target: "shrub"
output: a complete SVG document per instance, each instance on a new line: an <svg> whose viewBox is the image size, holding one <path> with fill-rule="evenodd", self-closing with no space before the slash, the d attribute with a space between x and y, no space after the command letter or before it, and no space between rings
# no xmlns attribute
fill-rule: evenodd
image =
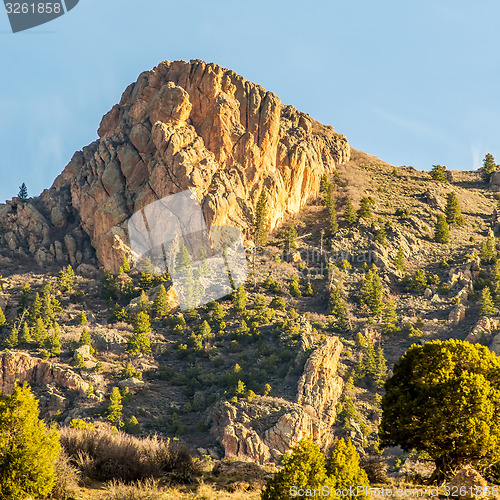
<svg viewBox="0 0 500 500"><path fill-rule="evenodd" d="M445 166L437 165L433 165L431 170L430 175L434 180L442 183L446 183L448 182L447 175L447 169Z"/></svg>
<svg viewBox="0 0 500 500"><path fill-rule="evenodd" d="M407 208L397 208L395 212L395 216L399 217L401 219L407 219L410 215L410 210Z"/></svg>
<svg viewBox="0 0 500 500"><path fill-rule="evenodd" d="M279 310L284 311L286 308L286 304L283 298L284 297L274 297L270 303L270 307L276 310Z"/></svg>
<svg viewBox="0 0 500 500"><path fill-rule="evenodd" d="M273 479L268 481L262 493L261 500L282 500L291 496L291 488L302 489L317 489L329 484L326 472L325 459L318 446L311 441L305 440L301 440L293 449L291 453L284 454L282 463L284 468L274 475Z"/></svg>
<svg viewBox="0 0 500 500"><path fill-rule="evenodd" d="M366 472L360 466L360 457L350 439L346 442L342 438L337 441L334 447L331 458L327 467L327 473L332 483L332 487L342 490L346 489L348 492L351 487L354 491L358 486L365 487L370 486ZM352 495L345 495L343 498L366 500L369 496L363 493L358 495L355 490Z"/></svg>
<svg viewBox="0 0 500 500"><path fill-rule="evenodd" d="M439 214L436 221L434 239L438 243L446 244L449 243L449 227L445 217L443 214Z"/></svg>
<svg viewBox="0 0 500 500"><path fill-rule="evenodd" d="M289 285L289 290L290 294L294 297L299 297L302 295L300 290L298 276L294 275L290 278Z"/></svg>
<svg viewBox="0 0 500 500"><path fill-rule="evenodd" d="M155 436L141 439L128 435L120 431L116 432L106 428L82 431L65 427L61 429L61 443L66 452L78 465L84 475L91 479L99 481L120 480L129 482L149 478L159 478L168 474L173 480L182 481L193 478L198 471L192 458L179 443L161 439Z"/></svg>

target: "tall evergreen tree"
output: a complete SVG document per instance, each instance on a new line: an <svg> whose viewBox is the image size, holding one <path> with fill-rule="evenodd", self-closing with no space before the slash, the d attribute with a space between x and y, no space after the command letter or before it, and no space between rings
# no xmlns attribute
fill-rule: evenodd
<svg viewBox="0 0 500 500"><path fill-rule="evenodd" d="M4 325L5 327L6 322L6 318L3 311L1 307L0 308L0 330Z"/></svg>
<svg viewBox="0 0 500 500"><path fill-rule="evenodd" d="M127 274L130 273L131 268L126 255L124 255L123 258L122 263L119 270L120 271L119 274L123 274L123 273Z"/></svg>
<svg viewBox="0 0 500 500"><path fill-rule="evenodd" d="M445 210L446 218L449 225L454 224L458 226L461 226L465 224L465 220L461 212L460 206L455 192L450 192L447 197L447 202Z"/></svg>
<svg viewBox="0 0 500 500"><path fill-rule="evenodd" d="M37 291L29 312L29 318L31 326L35 325L38 318L42 318L41 317L42 302L38 293Z"/></svg>
<svg viewBox="0 0 500 500"><path fill-rule="evenodd" d="M28 196L28 192L26 184L23 182L19 189L18 198L23 202L27 202L29 198Z"/></svg>
<svg viewBox="0 0 500 500"><path fill-rule="evenodd" d="M45 343L47 336L47 331L44 323L41 317L38 317L35 322L32 332L32 337L34 341L38 347L43 347Z"/></svg>
<svg viewBox="0 0 500 500"><path fill-rule="evenodd" d="M149 314L150 308L150 301L144 290L142 290L137 305L138 312L139 311Z"/></svg>
<svg viewBox="0 0 500 500"><path fill-rule="evenodd" d="M158 292L154 301L153 308L155 316L160 318L164 317L168 314L169 310L168 298L167 295L166 290L163 284L160 287Z"/></svg>
<svg viewBox="0 0 500 500"><path fill-rule="evenodd" d="M43 287L42 299L41 316L46 326L53 324L55 317L54 304L53 299L52 288L50 284L48 284Z"/></svg>
<svg viewBox="0 0 500 500"><path fill-rule="evenodd" d="M244 286L242 284L240 287L233 292L232 302L235 309L237 311L241 313L245 311L247 300Z"/></svg>
<svg viewBox="0 0 500 500"><path fill-rule="evenodd" d="M78 346L88 345L89 347L90 353L93 354L96 352L93 346L92 347L91 337L87 329L88 328L84 328L80 337L78 344Z"/></svg>
<svg viewBox="0 0 500 500"><path fill-rule="evenodd" d="M372 206L374 203L373 199L370 197L363 197L360 202L360 207L357 212L357 218L359 219L363 219L367 220L373 217L373 213Z"/></svg>
<svg viewBox="0 0 500 500"><path fill-rule="evenodd" d="M386 335L392 335L396 333L400 330L398 326L398 322L396 308L394 303L390 298L385 305L384 310L382 324L382 332Z"/></svg>
<svg viewBox="0 0 500 500"><path fill-rule="evenodd" d="M494 316L496 313L496 309L494 305L489 287L484 287L481 294L480 305L480 317L485 317Z"/></svg>
<svg viewBox="0 0 500 500"><path fill-rule="evenodd" d="M85 311L86 310L82 310L82 312L81 312L78 324L81 325L86 325L88 322L87 317Z"/></svg>
<svg viewBox="0 0 500 500"><path fill-rule="evenodd" d="M6 348L11 349L17 347L19 343L18 330L15 326L12 326L12 327L8 336L4 343Z"/></svg>
<svg viewBox="0 0 500 500"><path fill-rule="evenodd" d="M344 210L344 219L347 225L351 226L355 223L357 219L356 212L352 203L350 199L348 199Z"/></svg>
<svg viewBox="0 0 500 500"><path fill-rule="evenodd" d="M405 266L405 262L403 248L399 245L397 252L394 262L394 264L397 270L401 272L404 272L406 268Z"/></svg>
<svg viewBox="0 0 500 500"><path fill-rule="evenodd" d="M492 236L488 236L487 239L482 242L479 255L482 264L489 264L493 262L497 258L496 243L496 239Z"/></svg>
<svg viewBox="0 0 500 500"><path fill-rule="evenodd" d="M263 188L260 194L257 204L254 217L254 228L253 226L254 241L257 246L262 245L265 243L268 227L267 195Z"/></svg>
<svg viewBox="0 0 500 500"><path fill-rule="evenodd" d="M327 215L327 221L328 231L331 236L335 235L338 231L339 228L337 218L334 185L328 182L324 195L324 203L326 207Z"/></svg>
<svg viewBox="0 0 500 500"><path fill-rule="evenodd" d="M436 223L435 228L434 241L445 244L449 243L449 227L445 217L443 214L439 214Z"/></svg>
<svg viewBox="0 0 500 500"><path fill-rule="evenodd" d="M19 339L20 343L25 346L29 344L32 341L31 332L27 322L25 321L21 330L21 333Z"/></svg>
<svg viewBox="0 0 500 500"><path fill-rule="evenodd" d="M484 180L488 182L490 178L493 173L497 170L497 166L495 163L494 157L489 152L485 157L483 161L483 172Z"/></svg>
<svg viewBox="0 0 500 500"><path fill-rule="evenodd" d="M370 310L373 315L380 316L383 311L383 304L382 300L383 296L383 286L379 276L377 267L373 264L362 279L360 297L360 304Z"/></svg>
<svg viewBox="0 0 500 500"><path fill-rule="evenodd" d="M24 313L22 312L29 309L31 300L31 287L29 283L25 283L23 286L19 303L18 311L18 315Z"/></svg>
<svg viewBox="0 0 500 500"><path fill-rule="evenodd" d="M39 418L39 409L38 404L29 387L25 384L14 388L12 395L1 394L0 399L0 487L1 497L7 500L23 500L27 498L39 498L48 496L55 483L55 463L60 451L59 435L54 428L47 429L43 420Z"/></svg>
<svg viewBox="0 0 500 500"><path fill-rule="evenodd" d="M50 355L55 357L60 356L61 352L60 330L59 325L55 322L53 328L46 342L46 347Z"/></svg>
<svg viewBox="0 0 500 500"><path fill-rule="evenodd" d="M329 296L328 305L330 313L336 317L335 328L339 331L345 331L349 329L349 321L347 309L347 305L345 295L339 286L335 285L330 289Z"/></svg>
<svg viewBox="0 0 500 500"><path fill-rule="evenodd" d="M355 447L351 442L350 437L346 443L343 438L340 438L335 445L333 450L332 455L327 467L327 473L333 482L332 486L335 490L353 492L341 497L350 500L365 500L370 497L364 492L358 494L358 487L369 488L369 481L366 473L360 466L360 457Z"/></svg>
<svg viewBox="0 0 500 500"><path fill-rule="evenodd" d="M110 396L110 400L106 412L106 416L109 421L114 424L118 427L122 427L123 411L122 396L118 387L113 387Z"/></svg>

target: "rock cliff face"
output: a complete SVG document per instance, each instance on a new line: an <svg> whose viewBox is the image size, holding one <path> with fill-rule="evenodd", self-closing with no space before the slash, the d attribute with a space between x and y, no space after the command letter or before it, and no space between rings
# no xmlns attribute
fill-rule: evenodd
<svg viewBox="0 0 500 500"><path fill-rule="evenodd" d="M333 434L331 429L336 417L335 407L342 393L342 379L337 375L338 361L343 346L338 339L332 337L325 340L324 344L315 350L306 363L303 374L298 384L297 399L295 403L278 398L268 397L258 397L250 403L241 400L236 403L222 402L214 407L212 433L218 438L225 450L225 455L252 460L262 464L269 462L279 463L281 456L288 451L301 439L311 437L324 448L328 448L333 442Z"/></svg>
<svg viewBox="0 0 500 500"><path fill-rule="evenodd" d="M57 387L64 389L76 391L80 393L84 393L89 389L89 384L78 375L69 369L38 358L34 358L25 353L19 352L7 352L0 353L0 392L11 393L17 382L22 383L27 382L30 384L52 384Z"/></svg>
<svg viewBox="0 0 500 500"><path fill-rule="evenodd" d="M115 272L127 243L126 221L135 212L151 202L189 188L195 191L202 206L208 225L233 225L248 234L257 200L262 189L268 193L269 223L272 228L288 213L295 213L312 197L318 193L321 176L350 158L350 148L346 138L290 106L283 106L276 95L219 66L196 60L189 62L164 62L151 71L143 73L136 82L127 88L118 104L103 118L98 132L100 139L76 153L50 190L44 192L35 204L11 204L0 208L3 230L2 243L12 249L22 247L40 262L70 258L77 263L91 257L86 242L90 242L102 264ZM20 217L27 210L32 214L23 222Z"/></svg>

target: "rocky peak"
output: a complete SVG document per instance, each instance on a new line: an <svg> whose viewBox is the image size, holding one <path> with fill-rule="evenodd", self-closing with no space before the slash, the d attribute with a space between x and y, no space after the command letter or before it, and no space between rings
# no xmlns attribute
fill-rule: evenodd
<svg viewBox="0 0 500 500"><path fill-rule="evenodd" d="M12 218L9 239L3 244L23 247L26 253L38 253L37 261L52 260L81 257L88 251L83 240L90 241L99 261L106 267L116 272L128 242L126 223L131 215L149 203L186 189L196 191L208 225L233 225L247 235L261 189L267 190L270 228L275 227L287 213L296 213L318 192L321 176L334 170L336 166L350 159L350 147L345 137L290 106L283 105L276 95L230 71L214 64L195 60L162 63L152 70L144 73L126 89L120 101L103 118L98 131L100 139L77 152L50 189L37 202L42 207L37 211L45 219L39 223L40 231L35 231L36 244L28 243L27 224L18 225L15 211L4 209ZM51 234L65 233L56 240L62 242L60 252L49 247L54 241Z"/></svg>

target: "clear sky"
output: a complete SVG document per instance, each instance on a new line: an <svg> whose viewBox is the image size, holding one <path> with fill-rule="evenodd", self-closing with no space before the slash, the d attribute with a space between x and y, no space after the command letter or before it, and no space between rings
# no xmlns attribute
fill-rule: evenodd
<svg viewBox="0 0 500 500"><path fill-rule="evenodd" d="M352 145L395 165L410 165L423 170L438 162L453 170L478 168L488 151L500 159L499 38L500 1L496 0L417 0L411 3L400 0L335 0L304 2L274 0L245 2L216 0L209 1L131 0L82 0L71 12L48 24L16 35L11 32L6 13L0 9L0 201L16 195L23 180L33 196L50 185L76 151L96 139L100 119L120 98L122 91L142 73L164 60L199 58L222 65L278 94L283 103L290 104L345 134Z"/></svg>

